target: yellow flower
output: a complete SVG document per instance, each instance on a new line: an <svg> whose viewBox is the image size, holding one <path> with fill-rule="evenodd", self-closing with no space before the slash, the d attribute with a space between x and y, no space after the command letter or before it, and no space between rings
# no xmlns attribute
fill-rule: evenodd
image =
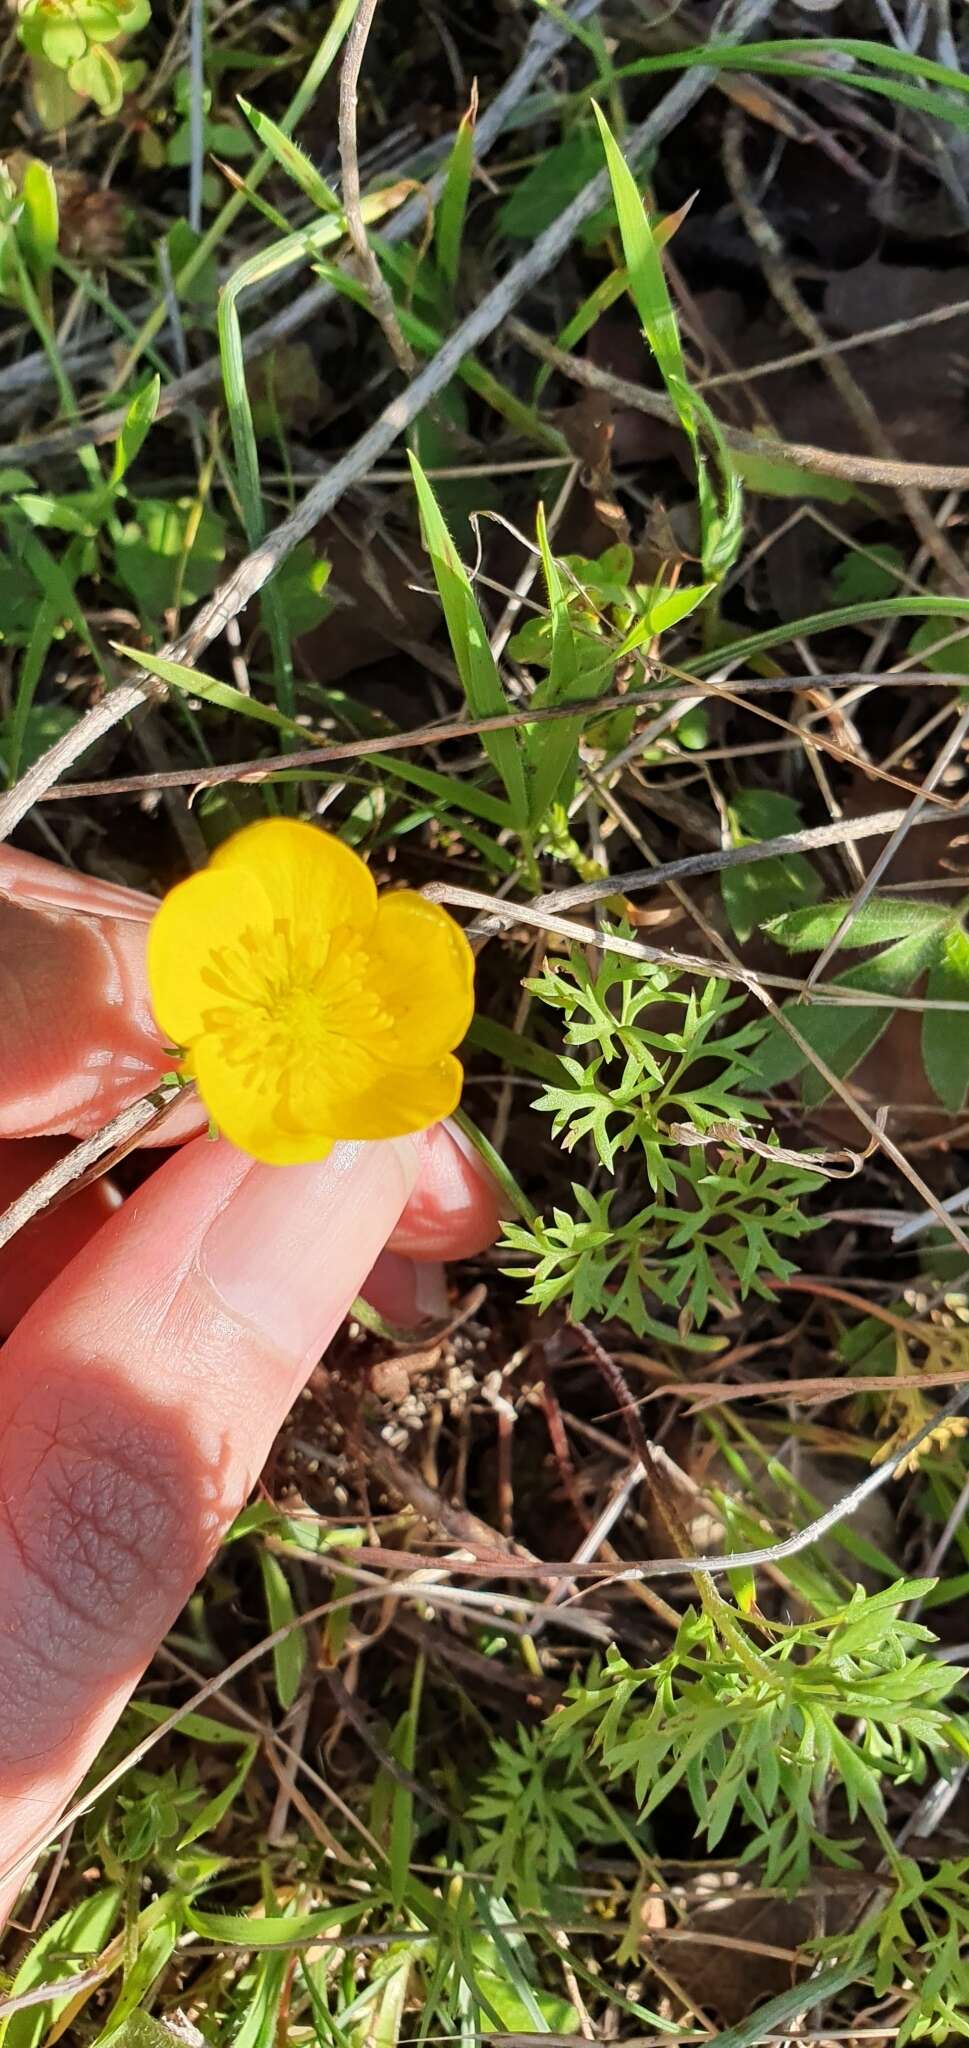
<svg viewBox="0 0 969 2048"><path fill-rule="evenodd" d="M165 898L151 925L148 943L148 974L155 1016L164 1034L188 1052L182 1070L194 1077L208 1113L232 1143L259 1160L280 1165L322 1158L338 1139L381 1139L421 1130L456 1108L464 1076L452 1052L467 1030L473 1007L473 956L461 929L442 908L405 889L379 897L365 863L339 839L308 825L275 818L246 828L218 849L206 870L182 882Z"/></svg>

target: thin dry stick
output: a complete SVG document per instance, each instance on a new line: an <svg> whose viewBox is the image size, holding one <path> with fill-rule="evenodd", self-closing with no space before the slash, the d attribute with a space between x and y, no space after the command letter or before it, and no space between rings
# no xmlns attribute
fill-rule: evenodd
<svg viewBox="0 0 969 2048"><path fill-rule="evenodd" d="M381 327L395 360L406 375L413 376L417 361L400 328L392 294L379 268L368 238L361 211L361 194L357 140L357 104L359 79L366 48L379 0L361 0L347 39L340 79L339 108L339 146L342 176L342 197L348 233L358 260L361 277L369 292L373 312Z"/></svg>
<svg viewBox="0 0 969 2048"><path fill-rule="evenodd" d="M877 812L861 818L848 818L765 841L688 856L662 865L617 874L605 880L583 883L544 894L533 901L534 910L569 911L618 896L638 894L672 882L748 864L752 860L836 846L898 830L908 821L907 829L951 819L954 814L928 811L911 819L908 811Z"/></svg>
<svg viewBox="0 0 969 2048"><path fill-rule="evenodd" d="M969 313L969 300L961 300L940 308L936 308L834 341L827 338L821 343L763 364L725 371L698 380L698 388L705 393L715 388L784 373L830 356L841 355L859 348L902 337L920 328L941 324Z"/></svg>
<svg viewBox="0 0 969 2048"><path fill-rule="evenodd" d="M263 539L198 612L186 630L162 652L168 659L191 664L262 588L292 550L397 441L433 397L451 380L463 358L479 346L506 318L517 301L553 269L585 221L607 200L611 187L607 169L592 179L465 319L407 388L389 404L355 446L311 489L289 517ZM100 737L149 697L158 697L157 685L143 672L135 680L111 692L35 763L0 803L0 840L8 836L35 802ZM701 66L683 75L645 121L631 132L625 148L634 163L676 126L717 75L712 67ZM742 0L733 32L739 42L769 12L770 0Z"/></svg>
<svg viewBox="0 0 969 2048"><path fill-rule="evenodd" d="M41 802L74 801L81 797L136 795L186 787L198 790L229 782L256 782L274 777L286 770L319 768L332 763L451 740L472 739L483 733L621 708L628 711L634 701L626 691L541 707L530 705L480 719L437 720L426 725L369 739L319 745L291 753L208 766L71 783L67 788L52 787L42 793ZM669 682L666 678L649 679L649 697L670 697L666 711L605 765L610 772L623 766L696 702L711 694L741 708L760 710L747 702L749 696L813 686L817 678L797 676L744 680L741 694L705 680L698 694L688 683ZM880 682L964 687L965 677L930 673L881 677ZM915 797L922 793L904 777L880 777ZM937 815L955 815L958 807L945 798L936 798ZM792 738L779 744L803 746L803 735L783 721L779 722ZM862 680L861 671L830 679L844 684ZM845 829L853 831L860 825L873 830L869 820L845 820ZM904 814L884 813L881 820Z"/></svg>
<svg viewBox="0 0 969 2048"><path fill-rule="evenodd" d="M717 423L727 445L742 453L777 457L817 474L901 490L910 486L925 489L964 489L969 487L969 465L932 465L849 454L746 432L721 422ZM508 322L509 333L531 352L574 382L613 397L624 407L632 408L674 426L681 424L672 402L661 393L604 370L584 358L561 349L517 316Z"/></svg>
<svg viewBox="0 0 969 2048"><path fill-rule="evenodd" d="M740 1382L692 1379L688 1382L665 1384L654 1389L644 1398L651 1400L672 1396L690 1402L689 1413L701 1413L710 1408L749 1399L787 1400L795 1404L826 1403L860 1393L966 1385L969 1380L969 1370L953 1368L947 1371L929 1371L906 1374L867 1375L855 1377L821 1376L814 1378Z"/></svg>
<svg viewBox="0 0 969 2048"><path fill-rule="evenodd" d="M159 1088L127 1107L90 1137L76 1145L69 1153L57 1161L36 1181L12 1202L0 1217L0 1249L14 1237L18 1231L96 1166L106 1171L106 1154L129 1150L183 1090L179 1083L167 1088Z"/></svg>
<svg viewBox="0 0 969 2048"><path fill-rule="evenodd" d="M518 924L540 928L581 945L692 973L739 983L764 1002L766 988L777 988L803 996L804 979L771 973L758 976L745 967L671 948L664 949L560 917L551 911L538 911L532 903L510 902L486 893L443 882L427 885L422 892L430 901L477 910L485 914L467 929L468 937L491 937L499 930ZM814 1007L875 1007L895 1011L906 1009L922 1014L928 1010L969 1013L969 1002L955 999L938 1000L902 997L829 985L825 990L814 992ZM831 1088L840 1093L840 1085L797 1036L799 1050L822 1071ZM870 1132L879 1131L848 1098Z"/></svg>

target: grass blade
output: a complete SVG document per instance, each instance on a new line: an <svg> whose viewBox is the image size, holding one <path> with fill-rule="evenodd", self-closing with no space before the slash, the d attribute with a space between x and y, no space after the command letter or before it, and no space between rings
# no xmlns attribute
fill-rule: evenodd
<svg viewBox="0 0 969 2048"><path fill-rule="evenodd" d="M460 123L448 164L444 185L437 208L435 223L435 251L439 267L453 294L458 279L462 241L474 159L474 128L477 111L477 93L475 88L469 106Z"/></svg>
<svg viewBox="0 0 969 2048"><path fill-rule="evenodd" d="M410 456L425 540L445 616L454 657L472 716L483 719L507 712L509 706L469 578L447 528L431 486L413 452ZM521 831L528 830L528 798L519 740L514 731L492 731L481 735L487 753L504 784L516 826Z"/></svg>

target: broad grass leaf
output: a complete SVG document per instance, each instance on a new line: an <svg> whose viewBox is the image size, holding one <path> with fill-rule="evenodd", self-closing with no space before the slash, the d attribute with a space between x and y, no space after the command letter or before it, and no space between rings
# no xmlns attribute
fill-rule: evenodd
<svg viewBox="0 0 969 2048"><path fill-rule="evenodd" d="M847 1079L885 1032L893 1016L891 1005L835 1004L809 1005L795 998L784 1005L783 1013L802 1038L840 1079ZM918 932L836 978L831 987L888 996L906 995L920 975L929 969L940 951L941 937L938 927ZM758 1051L758 1073L761 1086L768 1087L797 1073L810 1064L806 1057L777 1025ZM801 1087L805 1105L815 1107L832 1092L823 1076L810 1066Z"/></svg>
<svg viewBox="0 0 969 2048"><path fill-rule="evenodd" d="M876 896L860 908L841 944L842 950L857 950L941 928L949 921L950 912L938 906L912 900ZM842 898L775 917L763 925L767 935L793 953L822 950L834 936L851 904L851 898Z"/></svg>
<svg viewBox="0 0 969 2048"><path fill-rule="evenodd" d="M922 1027L922 1052L927 1077L935 1093L946 1108L953 1114L962 1108L969 1085L969 1013L926 1010ZM969 938L960 924L946 932L939 957L930 968L925 992L927 1000L969 1002Z"/></svg>
<svg viewBox="0 0 969 2048"><path fill-rule="evenodd" d="M515 183L512 193L499 213L498 226L503 234L514 240L531 240L545 229L596 174L601 167L601 151L595 135L589 128L582 128L550 151L543 153L534 167Z"/></svg>

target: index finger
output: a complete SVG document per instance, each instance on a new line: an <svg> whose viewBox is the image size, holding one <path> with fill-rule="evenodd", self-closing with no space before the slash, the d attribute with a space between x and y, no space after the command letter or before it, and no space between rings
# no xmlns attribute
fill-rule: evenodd
<svg viewBox="0 0 969 2048"><path fill-rule="evenodd" d="M258 1166L226 1144L198 1140L173 1157L110 1219L22 1320L0 1356L0 1915L19 1890L18 1859L45 1840L162 1636L171 1625L257 1477L279 1425L394 1227L420 1170L412 1138L367 1145L340 1145L319 1165L283 1167Z"/></svg>

